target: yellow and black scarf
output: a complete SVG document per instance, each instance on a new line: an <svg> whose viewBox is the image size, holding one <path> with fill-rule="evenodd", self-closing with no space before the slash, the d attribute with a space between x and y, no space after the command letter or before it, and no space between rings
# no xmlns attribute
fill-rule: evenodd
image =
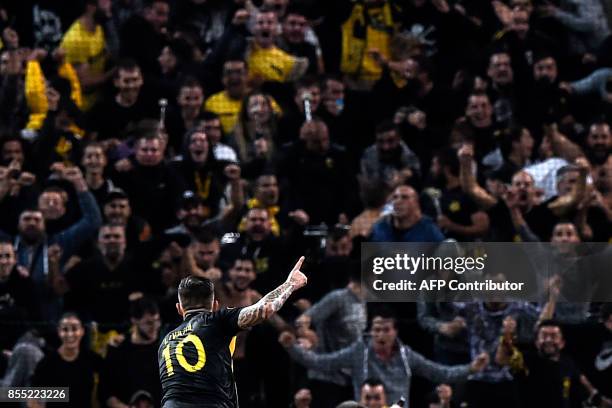
<svg viewBox="0 0 612 408"><path fill-rule="evenodd" d="M257 198L253 198L247 201L247 209L257 208L261 208L266 209L270 222L271 227L271 231L275 237L280 236L280 225L276 217L280 210L279 206L275 206L265 207L261 204ZM239 225L238 231L242 233L246 228L246 217L243 217Z"/></svg>
<svg viewBox="0 0 612 408"><path fill-rule="evenodd" d="M389 1L379 6L373 6L365 5L363 0L357 0L354 5L349 17L342 25L342 44L341 69L342 73L357 75L361 79L374 81L380 78L382 68L366 52L371 49L377 49L385 59L389 59L391 38L396 28L394 21L392 7Z"/></svg>

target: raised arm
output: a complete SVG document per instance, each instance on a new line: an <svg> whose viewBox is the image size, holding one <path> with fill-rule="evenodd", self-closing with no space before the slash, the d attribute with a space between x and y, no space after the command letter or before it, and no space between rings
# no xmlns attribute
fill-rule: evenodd
<svg viewBox="0 0 612 408"><path fill-rule="evenodd" d="M557 275L549 279L547 283L548 297L547 301L542 308L535 326L536 327L543 321L553 319L555 314L557 303L560 293L562 282L561 277Z"/></svg>
<svg viewBox="0 0 612 408"><path fill-rule="evenodd" d="M573 142L566 136L560 132L559 132L557 124L553 124L545 128L545 137L549 138L553 151L555 155L564 159L571 163L580 157L584 157L585 155L581 148L577 144Z"/></svg>
<svg viewBox="0 0 612 408"><path fill-rule="evenodd" d="M432 381L437 383L446 382L456 382L466 379L468 375L482 371L489 364L489 357L487 353L482 353L475 357L470 364L450 366L443 365L427 359L420 354L411 350L409 347L403 346L408 359L409 365L414 373Z"/></svg>
<svg viewBox="0 0 612 408"><path fill-rule="evenodd" d="M300 269L305 258L301 257L297 262L284 283L266 295L255 304L244 308L240 311L238 319L238 325L243 329L254 326L269 318L274 313L280 310L291 294L298 289L306 285L307 279Z"/></svg>
<svg viewBox="0 0 612 408"><path fill-rule="evenodd" d="M468 195L475 201L477 205L485 210L487 210L497 204L497 199L490 194L478 184L475 176L472 171L472 166L474 154L473 146L465 144L458 152L458 154L460 165L460 181L462 189Z"/></svg>
<svg viewBox="0 0 612 408"><path fill-rule="evenodd" d="M221 220L226 226L236 225L240 222L241 212L245 202L245 193L244 188L245 182L241 177L241 169L237 164L231 163L224 168L224 174L228 180L228 184L230 187L230 204L223 210L223 214L221 216Z"/></svg>
<svg viewBox="0 0 612 408"><path fill-rule="evenodd" d="M71 167L67 168L60 164L56 164L54 168L62 174L62 178L72 183L77 193L79 205L82 215L80 220L66 229L60 232L56 235L55 240L62 248L65 259L73 255L80 246L84 240L91 238L102 224L102 217L94 196L89 190L82 173L78 167Z"/></svg>
<svg viewBox="0 0 612 408"><path fill-rule="evenodd" d="M578 160L577 162L579 173L579 180L568 194L561 195L554 201L548 204L548 208L558 217L564 216L579 205L579 204L585 197L587 189L587 180L589 173L588 163L586 163L582 160Z"/></svg>
<svg viewBox="0 0 612 408"><path fill-rule="evenodd" d="M330 353L316 353L310 350L306 350L303 346L296 342L295 336L289 332L283 332L279 337L279 341L293 359L307 368L327 371L331 371L343 368L347 368L351 369L363 362L363 358L359 358L363 355L363 350L364 344L362 340L358 340L346 347Z"/></svg>
<svg viewBox="0 0 612 408"><path fill-rule="evenodd" d="M568 12L553 6L551 16L552 17L571 30L580 33L591 33L597 30L597 8L593 7L593 3L588 2L576 2L576 10L573 12Z"/></svg>

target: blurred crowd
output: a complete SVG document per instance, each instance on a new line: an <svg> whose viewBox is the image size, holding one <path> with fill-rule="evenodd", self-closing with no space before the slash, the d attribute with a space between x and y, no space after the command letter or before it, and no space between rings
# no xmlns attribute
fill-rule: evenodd
<svg viewBox="0 0 612 408"><path fill-rule="evenodd" d="M295 260L304 254L309 281L270 322L238 336L233 359L241 407L387 407L403 399L409 407L612 407L612 308L585 293L586 302L567 302L574 283L557 276L550 280L550 296L539 303L497 301L462 303L424 299L419 304L366 304L360 283L360 243L365 242L612 242L612 2L607 0L0 0L0 351L0 386L70 386L70 407L152 408L160 406L158 340L181 321L175 309L178 281L189 274L213 279L221 307L249 306L284 281ZM29 408L55 404L28 402Z"/></svg>

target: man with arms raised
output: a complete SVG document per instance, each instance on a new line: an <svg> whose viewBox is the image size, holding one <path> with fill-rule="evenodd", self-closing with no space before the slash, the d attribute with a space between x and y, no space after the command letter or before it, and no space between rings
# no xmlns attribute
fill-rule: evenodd
<svg viewBox="0 0 612 408"><path fill-rule="evenodd" d="M242 308L218 310L218 303L214 297L214 285L209 279L191 276L183 279L179 285L177 309L184 319L183 323L164 338L159 349L159 359L160 377L163 391L162 408L238 408L236 388L232 370L232 354L235 343L234 338L239 331L259 324L278 311L293 292L306 284L308 278L299 270L305 258L301 256L285 282L253 305Z"/></svg>

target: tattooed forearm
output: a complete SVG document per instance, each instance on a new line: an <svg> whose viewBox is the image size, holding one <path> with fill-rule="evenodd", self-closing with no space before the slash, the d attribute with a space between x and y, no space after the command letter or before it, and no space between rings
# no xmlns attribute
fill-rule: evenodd
<svg viewBox="0 0 612 408"><path fill-rule="evenodd" d="M260 304L256 304L242 309L239 315L238 323L241 328L246 328L255 325L264 320L264 308L259 305Z"/></svg>
<svg viewBox="0 0 612 408"><path fill-rule="evenodd" d="M277 288L270 292L256 303L253 305L242 309L239 315L238 323L241 328L247 328L262 322L280 309L292 293L294 289L292 284L289 282L285 282Z"/></svg>
<svg viewBox="0 0 612 408"><path fill-rule="evenodd" d="M259 302L264 301L272 304L273 312L277 312L283 305L292 293L293 291L293 286L290 282L286 282L269 293L263 298Z"/></svg>
<svg viewBox="0 0 612 408"><path fill-rule="evenodd" d="M247 328L255 325L270 317L276 312L281 309L284 304L294 291L304 286L307 282L307 277L299 270L305 259L302 255L288 276L287 281L266 295L255 304L245 308L240 311L238 319L238 325L242 328Z"/></svg>

